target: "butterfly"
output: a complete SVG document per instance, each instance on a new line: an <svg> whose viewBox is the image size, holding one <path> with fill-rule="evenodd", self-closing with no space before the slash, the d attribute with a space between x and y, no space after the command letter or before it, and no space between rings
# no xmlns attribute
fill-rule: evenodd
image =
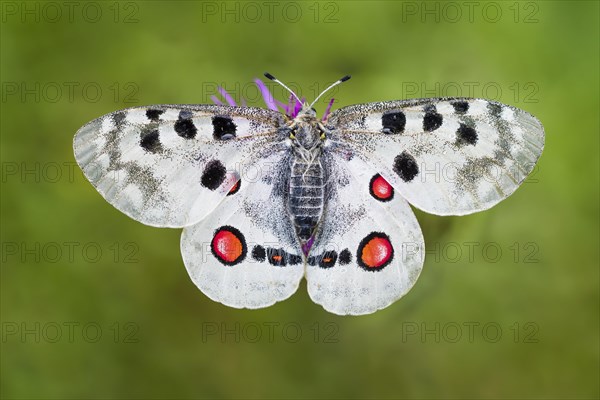
<svg viewBox="0 0 600 400"><path fill-rule="evenodd" d="M74 138L74 156L87 178L108 202L134 220L156 227L182 228L181 255L192 281L208 297L229 307L254 309L266 307L292 296L305 276L311 300L339 316L369 314L386 307L405 295L414 286L424 263L424 242L421 229L409 204L428 213L440 215L464 215L488 209L513 193L534 167L544 148L544 129L539 120L523 110L489 100L473 98L431 98L369 103L342 107L320 120L312 107L325 92L350 78L346 76L325 89L311 104L303 100L268 72L265 76L288 90L294 103L289 114L270 109L224 105L158 105L128 108L99 117L80 128Z"/></svg>

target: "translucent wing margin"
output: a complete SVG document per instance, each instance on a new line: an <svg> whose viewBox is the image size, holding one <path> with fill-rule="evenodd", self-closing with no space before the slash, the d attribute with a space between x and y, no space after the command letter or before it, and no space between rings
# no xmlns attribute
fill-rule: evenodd
<svg viewBox="0 0 600 400"><path fill-rule="evenodd" d="M74 139L74 151L76 160L88 179L108 202L132 218L148 225L163 227L182 227L196 223L204 217L222 201L240 176L239 167L249 155L261 152L265 147L279 144L285 137L279 130L286 123L283 115L273 111L255 108L203 105L155 105L127 109L108 114L92 121L79 129Z"/></svg>
<svg viewBox="0 0 600 400"><path fill-rule="evenodd" d="M467 98L438 98L372 103L350 106L337 110L328 118L327 125L332 131L328 136L327 144L332 150L349 157L358 157L371 165L413 205L427 212L440 215L463 215L487 209L512 194L533 169L544 148L544 131L541 123L530 114L520 109L492 101Z"/></svg>

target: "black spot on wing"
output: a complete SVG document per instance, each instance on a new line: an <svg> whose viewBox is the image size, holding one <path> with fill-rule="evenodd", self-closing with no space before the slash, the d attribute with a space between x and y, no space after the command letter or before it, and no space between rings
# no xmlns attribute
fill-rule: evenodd
<svg viewBox="0 0 600 400"><path fill-rule="evenodd" d="M455 112L459 114L463 114L467 112L469 108L469 103L465 101L458 101L451 103L454 108Z"/></svg>
<svg viewBox="0 0 600 400"><path fill-rule="evenodd" d="M490 102L488 104L488 109L491 114L496 118L500 119L501 117L502 110L502 106L498 104Z"/></svg>
<svg viewBox="0 0 600 400"><path fill-rule="evenodd" d="M490 182L495 179L495 175L491 171L492 167L497 165L495 160L489 157L469 158L465 163L456 173L455 179L456 181L456 188L462 193L468 193L475 197L475 199L479 199L477 192L478 186L482 180Z"/></svg>
<svg viewBox="0 0 600 400"><path fill-rule="evenodd" d="M307 263L312 266L318 266L321 268L325 269L333 267L338 259L338 253L332 250L331 251L327 251L320 255L312 256L307 259Z"/></svg>
<svg viewBox="0 0 600 400"><path fill-rule="evenodd" d="M338 256L337 252L333 251L326 251L320 258L318 265L320 267L325 269L330 268L334 266L338 258Z"/></svg>
<svg viewBox="0 0 600 400"><path fill-rule="evenodd" d="M457 140L457 145L474 145L477 143L478 137L476 130L473 128L461 123L459 127L456 132Z"/></svg>
<svg viewBox="0 0 600 400"><path fill-rule="evenodd" d="M302 257L298 255L287 253L287 260L290 265L296 265L301 263L302 261Z"/></svg>
<svg viewBox="0 0 600 400"><path fill-rule="evenodd" d="M270 264L276 266L286 266L288 262L287 258L287 254L283 249L279 248L280 249L272 248L268 248L266 251L266 256Z"/></svg>
<svg viewBox="0 0 600 400"><path fill-rule="evenodd" d="M222 184L226 177L226 169L222 163L218 160L211 160L206 166L202 174L201 179L201 185L211 190L215 190Z"/></svg>
<svg viewBox="0 0 600 400"><path fill-rule="evenodd" d="M192 120L192 112L184 110L180 112L178 120L175 123L174 128L177 134L182 137L187 139L191 139L195 137L197 130Z"/></svg>
<svg viewBox="0 0 600 400"><path fill-rule="evenodd" d="M383 133L390 134L394 134L401 133L404 131L406 123L406 118L405 114L401 111L393 111L382 114L382 119Z"/></svg>
<svg viewBox="0 0 600 400"><path fill-rule="evenodd" d="M346 265L350 263L352 258L352 255L349 249L345 249L341 251L339 255L339 261L340 265Z"/></svg>
<svg viewBox="0 0 600 400"><path fill-rule="evenodd" d="M424 109L426 113L423 119L423 130L427 132L431 132L437 129L442 125L443 119L442 115L438 113L434 105L427 105Z"/></svg>
<svg viewBox="0 0 600 400"><path fill-rule="evenodd" d="M116 127L116 130L118 130L122 129L122 127L126 119L126 115L125 112L120 111L122 112L117 112L113 114L113 120Z"/></svg>
<svg viewBox="0 0 600 400"><path fill-rule="evenodd" d="M405 151L400 154L396 156L394 160L393 169L399 176L403 181L407 182L412 181L419 172L418 165L414 157Z"/></svg>
<svg viewBox="0 0 600 400"><path fill-rule="evenodd" d="M131 161L123 163L119 161L116 167L117 171L123 169L127 171L126 178L127 184L132 183L136 184L141 190L145 202L154 195L160 195L163 193L161 184L162 182L154 175L154 171L150 168L146 167L141 167L136 163Z"/></svg>
<svg viewBox="0 0 600 400"><path fill-rule="evenodd" d="M159 133L158 129L154 129L150 129L145 131L140 132L140 146L146 151L151 153L155 153L161 150L161 144L159 138Z"/></svg>
<svg viewBox="0 0 600 400"><path fill-rule="evenodd" d="M236 126L231 118L226 116L216 116L212 118L213 130L213 137L218 140L226 140L234 138L236 135Z"/></svg>
<svg viewBox="0 0 600 400"><path fill-rule="evenodd" d="M160 115L164 113L164 110L154 109L148 109L146 112L146 117L152 121L156 121L155 122L159 120Z"/></svg>
<svg viewBox="0 0 600 400"><path fill-rule="evenodd" d="M510 124L503 117L502 119L503 106L497 103L488 102L488 110L490 113L492 118L490 119L494 127L497 131L498 135L494 143L498 147L495 152L496 160L503 166L507 157L511 157L513 145L515 143L516 139Z"/></svg>
<svg viewBox="0 0 600 400"><path fill-rule="evenodd" d="M365 129L366 127L366 115L362 115L360 118L360 119L357 124L359 129Z"/></svg>
<svg viewBox="0 0 600 400"><path fill-rule="evenodd" d="M266 253L264 247L263 247L259 245L255 245L252 251L252 258L257 261L263 262L266 258Z"/></svg>

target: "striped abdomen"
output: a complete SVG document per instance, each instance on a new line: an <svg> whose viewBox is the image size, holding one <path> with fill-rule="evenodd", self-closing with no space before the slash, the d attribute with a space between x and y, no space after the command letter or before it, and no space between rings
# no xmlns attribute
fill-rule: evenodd
<svg viewBox="0 0 600 400"><path fill-rule="evenodd" d="M324 185L325 180L323 174L323 169L318 159L310 164L298 157L292 163L290 181L289 209L294 223L296 232L302 244L306 243L311 236L323 213Z"/></svg>

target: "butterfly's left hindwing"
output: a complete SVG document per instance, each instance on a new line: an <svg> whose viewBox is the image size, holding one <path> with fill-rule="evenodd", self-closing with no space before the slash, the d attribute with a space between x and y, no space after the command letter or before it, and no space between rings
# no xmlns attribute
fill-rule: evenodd
<svg viewBox="0 0 600 400"><path fill-rule="evenodd" d="M238 169L248 158L257 157L265 147L276 145L283 139L277 130L284 125L284 116L274 111L254 108L202 105L157 105L146 107L137 107L111 113L92 121L81 128L74 137L74 148L75 158L86 176L106 200L118 209L133 218L148 225L163 227L182 227L196 223L216 207L225 197L236 183L239 173Z"/></svg>
<svg viewBox="0 0 600 400"><path fill-rule="evenodd" d="M427 212L440 215L461 215L483 210L491 207L514 192L532 170L541 154L544 144L544 131L540 122L525 111L493 101L464 98L444 98L440 99L421 99L364 104L346 107L333 112L327 122L332 131L328 136L328 145L341 154L348 154L362 159L376 169L413 205Z"/></svg>

